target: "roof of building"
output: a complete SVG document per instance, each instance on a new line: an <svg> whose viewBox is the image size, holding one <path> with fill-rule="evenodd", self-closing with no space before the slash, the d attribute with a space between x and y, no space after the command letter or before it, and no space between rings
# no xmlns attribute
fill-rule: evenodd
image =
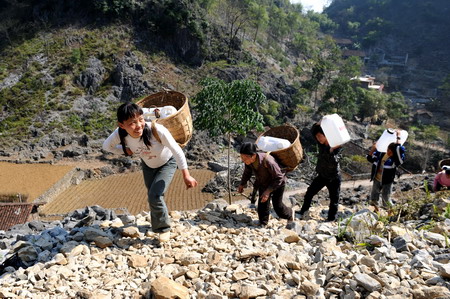
<svg viewBox="0 0 450 299"><path fill-rule="evenodd" d="M367 54L363 51L357 50L343 50L342 55L345 56L352 56L365 57L366 55Z"/></svg>
<svg viewBox="0 0 450 299"><path fill-rule="evenodd" d="M0 230L8 230L13 226L19 224L25 223L27 221L28 217L31 212L34 205L33 203L0 203Z"/></svg>
<svg viewBox="0 0 450 299"><path fill-rule="evenodd" d="M334 38L334 41L338 44L352 44L352 41L350 39L342 38Z"/></svg>
<svg viewBox="0 0 450 299"><path fill-rule="evenodd" d="M374 82L375 78L376 77L372 77L368 75L364 76L356 77L354 77L349 80L358 80L360 82Z"/></svg>
<svg viewBox="0 0 450 299"><path fill-rule="evenodd" d="M433 117L433 113L425 109L420 109L418 110L413 114L418 115L426 115L430 117Z"/></svg>

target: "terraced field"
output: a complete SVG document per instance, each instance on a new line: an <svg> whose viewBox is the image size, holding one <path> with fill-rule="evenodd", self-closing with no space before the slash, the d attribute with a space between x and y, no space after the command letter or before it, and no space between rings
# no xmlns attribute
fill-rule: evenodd
<svg viewBox="0 0 450 299"><path fill-rule="evenodd" d="M0 194L6 195L17 194L21 194L26 196L28 202L32 202L50 188L61 179L70 171L75 167L73 166L42 164L18 164L6 162L0 162Z"/></svg>
<svg viewBox="0 0 450 299"><path fill-rule="evenodd" d="M59 195L50 203L44 206L41 212L46 215L59 214L63 214L85 206L99 205L105 208L116 209L125 208L133 215L149 210L144 182L142 172L139 171L134 173L126 174L113 175L103 179L84 181L80 184L71 186ZM191 210L203 208L206 203L213 199L213 195L209 193L204 193L200 191L210 179L214 177L214 172L207 170L201 170L191 169L190 174L198 180L199 186L193 189L186 190L182 177L181 171L177 171L167 193L166 192L165 199L169 210Z"/></svg>

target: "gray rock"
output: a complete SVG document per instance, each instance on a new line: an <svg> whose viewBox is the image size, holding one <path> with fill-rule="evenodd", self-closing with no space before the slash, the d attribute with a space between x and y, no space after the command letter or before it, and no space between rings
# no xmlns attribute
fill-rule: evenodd
<svg viewBox="0 0 450 299"><path fill-rule="evenodd" d="M228 169L228 167L219 163L213 161L209 161L207 164L210 170L217 172L224 171Z"/></svg>
<svg viewBox="0 0 450 299"><path fill-rule="evenodd" d="M362 286L364 289L370 292L372 292L380 290L382 286L381 285L379 282L370 276L366 274L358 273L356 273L354 277L355 279L358 283L358 285Z"/></svg>
<svg viewBox="0 0 450 299"><path fill-rule="evenodd" d="M440 275L444 278L450 279L450 264L435 264L437 267L439 271L439 275Z"/></svg>
<svg viewBox="0 0 450 299"><path fill-rule="evenodd" d="M27 246L22 248L17 251L18 257L24 262L34 262L38 257L38 252L34 246Z"/></svg>
<svg viewBox="0 0 450 299"><path fill-rule="evenodd" d="M101 84L106 71L102 64L100 60L94 57L93 57L88 60L88 66L79 76L76 80L76 83L87 89L87 90L91 95L97 91Z"/></svg>
<svg viewBox="0 0 450 299"><path fill-rule="evenodd" d="M137 56L131 52L127 52L124 58L120 61L118 63L112 74L113 83L115 86L115 95L122 101L129 101L140 96L145 94L150 88L149 83L143 80L143 74L145 73L145 69L139 61Z"/></svg>
<svg viewBox="0 0 450 299"><path fill-rule="evenodd" d="M393 241L392 245L395 247L398 252L407 251L408 249L407 243L405 239L402 237L396 237Z"/></svg>

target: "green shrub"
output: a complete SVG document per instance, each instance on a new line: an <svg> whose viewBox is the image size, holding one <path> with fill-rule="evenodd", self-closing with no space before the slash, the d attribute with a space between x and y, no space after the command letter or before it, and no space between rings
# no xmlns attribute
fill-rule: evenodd
<svg viewBox="0 0 450 299"><path fill-rule="evenodd" d="M367 160L365 156L359 155L353 155L350 157L353 162L362 163L367 163Z"/></svg>
<svg viewBox="0 0 450 299"><path fill-rule="evenodd" d="M263 116L265 125L271 127L275 127L279 125L279 123L274 116L270 115L265 115Z"/></svg>
<svg viewBox="0 0 450 299"><path fill-rule="evenodd" d="M74 48L76 49L72 49L71 57L70 58L70 62L75 65L77 65L81 63L81 61L82 53L80 48Z"/></svg>
<svg viewBox="0 0 450 299"><path fill-rule="evenodd" d="M66 122L67 126L73 129L78 132L82 132L83 127L83 123L81 119L78 114L73 113L69 113L69 114L67 117Z"/></svg>

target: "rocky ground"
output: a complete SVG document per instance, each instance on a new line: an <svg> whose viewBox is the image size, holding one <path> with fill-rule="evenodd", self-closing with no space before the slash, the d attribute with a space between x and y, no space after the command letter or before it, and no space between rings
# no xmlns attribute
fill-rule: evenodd
<svg viewBox="0 0 450 299"><path fill-rule="evenodd" d="M143 297L166 298L414 298L450 298L450 254L447 248L450 225L446 212L450 197L450 193L430 194L425 192L423 186L425 176L406 178L396 185L397 207L405 207L405 199L401 196L410 193L431 199L423 208L414 211L400 210L373 212L373 207L366 206L365 199L370 187L360 185L343 190L338 222L323 222L327 209L326 192L320 193L307 219L297 219L287 229L285 220L280 220L273 214L268 226L263 228L257 226L256 212L246 202L230 205L219 199L196 211L171 212L173 227L171 240L161 244L151 231L149 214L116 216L114 212L97 207L74 211L61 221L49 222L36 221L17 226L11 230L0 234L0 246L6 259L1 266L1 298L59 298L68 297L91 298L139 298ZM301 203L302 196L296 195L289 198L288 202Z"/></svg>

